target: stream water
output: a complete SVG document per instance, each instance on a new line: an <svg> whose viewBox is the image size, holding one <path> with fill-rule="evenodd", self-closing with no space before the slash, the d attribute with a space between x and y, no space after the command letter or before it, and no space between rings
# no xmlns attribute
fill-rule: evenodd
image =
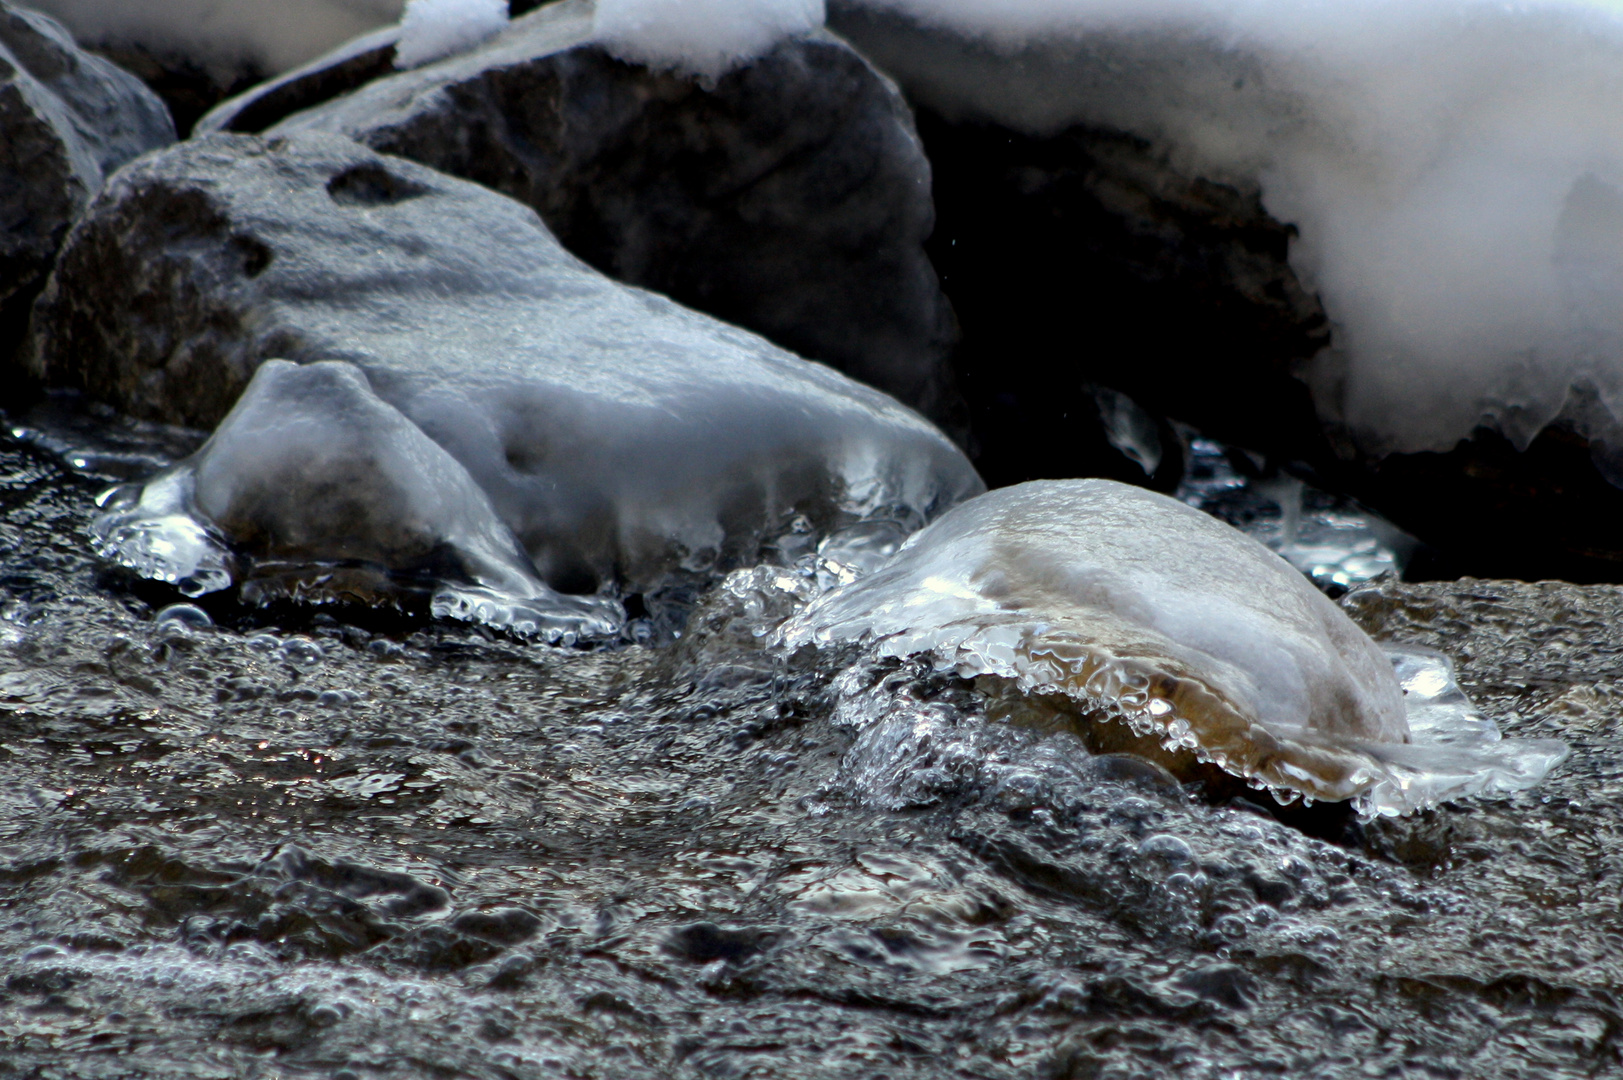
<svg viewBox="0 0 1623 1080"><path fill-rule="evenodd" d="M675 644L585 651L527 645L463 626L357 611L199 609L97 563L85 534L97 491L180 449L150 432L63 418L0 447L0 1077L1190 1077L1594 1077L1623 1073L1623 688L1623 589L1469 581L1406 586L1388 578L1353 588L1341 602L1373 635L1448 651L1469 694L1509 735L1563 737L1573 756L1534 791L1363 825L1330 807L1284 819L1244 800L1216 801L1131 758L1090 756L1076 738L992 722L976 687L904 662L852 667L854 654L773 655L762 640L805 596L805 579L787 566L737 572L700 604ZM856 683L874 706L864 721L833 703Z"/></svg>

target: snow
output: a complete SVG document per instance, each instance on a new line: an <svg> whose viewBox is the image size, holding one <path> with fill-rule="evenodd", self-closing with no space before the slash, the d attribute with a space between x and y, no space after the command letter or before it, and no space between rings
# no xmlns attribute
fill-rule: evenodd
<svg viewBox="0 0 1623 1080"><path fill-rule="evenodd" d="M403 69L414 67L472 48L502 30L508 22L508 0L407 0L400 23L401 35L396 47L396 66Z"/></svg>
<svg viewBox="0 0 1623 1080"><path fill-rule="evenodd" d="M1189 171L1260 188L1269 213L1301 228L1290 261L1309 288L1318 291L1334 324L1333 352L1321 355L1308 372L1322 416L1345 424L1367 452L1445 450L1486 420L1522 446L1560 413L1575 382L1599 392L1597 406L1573 405L1580 429L1623 445L1623 5L1575 0L1337 0L842 0L834 22L919 99L953 114L989 118L1040 135L1080 121L1148 136ZM1601 465L1623 478L1623 458Z"/></svg>
<svg viewBox="0 0 1623 1080"><path fill-rule="evenodd" d="M673 69L711 80L768 52L780 39L821 28L825 19L824 0L597 0L594 19L594 38L623 60L658 68Z"/></svg>
<svg viewBox="0 0 1623 1080"><path fill-rule="evenodd" d="M992 675L1013 681L1023 693L1069 696L1082 716L1099 709L1134 729L1277 792L1333 800L1357 799L1365 813L1403 813L1472 791L1516 789L1533 783L1566 752L1559 744L1501 742L1496 729L1438 683L1423 714L1409 711L1389 656L1287 562L1229 526L1165 496L1106 480L1038 481L995 491L962 504L916 535L884 567L820 598L779 632L786 647L872 639L880 656L934 655L937 663L966 677Z"/></svg>

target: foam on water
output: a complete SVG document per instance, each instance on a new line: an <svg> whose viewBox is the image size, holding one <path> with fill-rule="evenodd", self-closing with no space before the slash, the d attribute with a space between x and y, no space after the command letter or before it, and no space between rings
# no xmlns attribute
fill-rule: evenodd
<svg viewBox="0 0 1623 1080"><path fill-rule="evenodd" d="M1394 661L1292 567L1252 539L1172 499L1108 480L1033 482L972 499L914 537L882 568L820 598L778 632L786 646L870 640L879 656L931 655L939 669L1012 687L1015 693L1071 714L1078 726L1114 721L1178 759L1213 765L1286 799L1354 800L1364 815L1407 813L1463 794L1525 789L1566 756L1562 743L1506 740L1459 693L1444 661L1403 651Z"/></svg>

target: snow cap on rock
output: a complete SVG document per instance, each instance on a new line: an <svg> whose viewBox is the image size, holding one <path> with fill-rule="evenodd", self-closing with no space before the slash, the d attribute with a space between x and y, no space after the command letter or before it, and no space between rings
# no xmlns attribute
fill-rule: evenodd
<svg viewBox="0 0 1623 1080"><path fill-rule="evenodd" d="M1521 447L1564 412L1589 439L1623 446L1623 69L1623 8L1601 0L1342 0L836 0L833 25L899 81L914 99L949 116L989 119L1041 137L1079 124L1147 137L1181 169L1216 181L1259 186L1268 213L1299 228L1289 259L1302 282L1320 295L1334 327L1333 343L1307 373L1323 418L1344 424L1366 453L1446 451L1484 422ZM1623 479L1623 458L1609 452L1611 474Z"/></svg>
<svg viewBox="0 0 1623 1080"><path fill-rule="evenodd" d="M474 47L504 28L508 19L508 0L407 0L400 24L401 35L396 47L395 65L403 69L415 67Z"/></svg>
<svg viewBox="0 0 1623 1080"><path fill-rule="evenodd" d="M780 39L822 27L825 17L825 0L598 0L593 30L597 40L622 59L658 68L678 70L712 80L768 52Z"/></svg>

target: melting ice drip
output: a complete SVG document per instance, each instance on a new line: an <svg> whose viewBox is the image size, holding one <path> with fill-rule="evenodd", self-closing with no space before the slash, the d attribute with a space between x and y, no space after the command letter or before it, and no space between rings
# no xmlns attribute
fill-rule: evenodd
<svg viewBox="0 0 1623 1080"><path fill-rule="evenodd" d="M1445 658L1410 649L1382 651L1344 613L1268 549L1189 507L1137 488L1098 480L1029 483L990 493L959 507L916 536L882 569L821 597L780 629L777 640L788 647L869 640L877 656L933 656L936 666L967 678L995 676L1028 697L1067 703L1078 724L1115 721L1166 750L1219 768L1289 802L1299 798L1351 801L1364 816L1404 814L1469 794L1516 791L1533 785L1566 756L1565 745L1552 740L1505 740L1459 691Z"/></svg>
<svg viewBox="0 0 1623 1080"><path fill-rule="evenodd" d="M1329 494L1285 473L1261 479L1245 476L1233 465L1229 450L1217 441L1190 434L1185 475L1175 497L1238 528L1275 551L1322 588L1335 594L1388 573L1401 572L1417 542L1396 526L1344 496Z"/></svg>

